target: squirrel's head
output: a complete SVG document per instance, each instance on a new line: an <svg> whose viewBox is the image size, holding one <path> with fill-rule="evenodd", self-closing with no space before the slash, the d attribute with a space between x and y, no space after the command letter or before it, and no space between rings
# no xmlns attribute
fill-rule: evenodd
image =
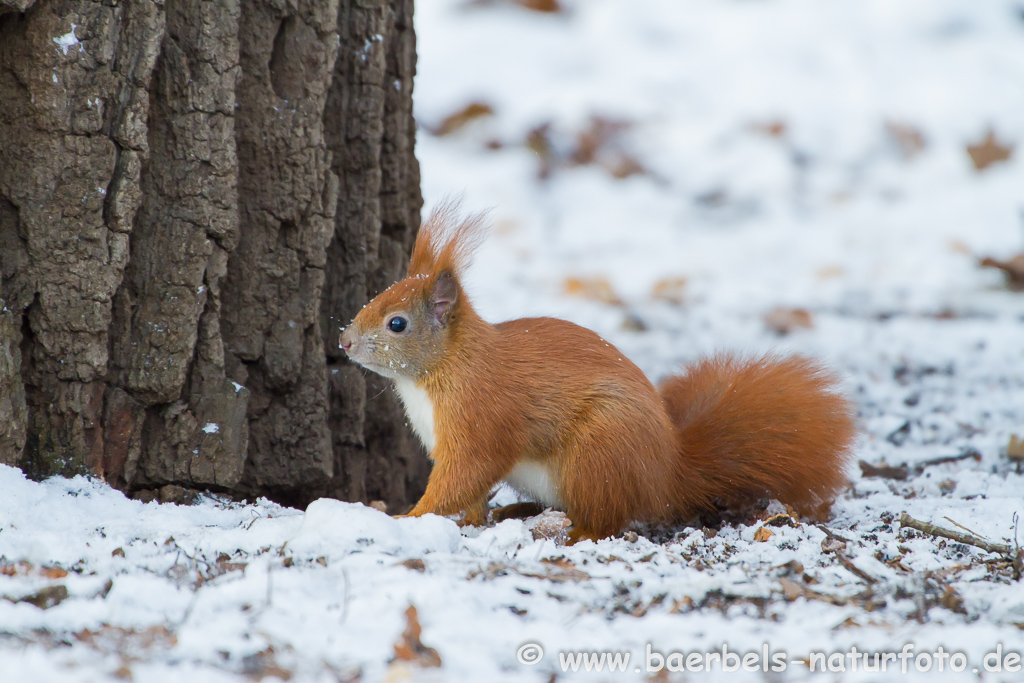
<svg viewBox="0 0 1024 683"><path fill-rule="evenodd" d="M393 379L404 378L417 379L437 366L451 349L461 323L475 315L462 289L460 276L484 237L482 216L476 215L463 219L459 217L457 202L446 202L436 209L419 231L406 278L396 283L366 304L340 336L339 345L352 360L375 372Z"/></svg>
<svg viewBox="0 0 1024 683"><path fill-rule="evenodd" d="M369 302L341 334L339 344L352 360L375 372L394 379L405 377L415 379L433 367L443 356L449 344L450 329L461 295L460 287L454 273L445 272L432 276L412 276L398 282Z"/></svg>

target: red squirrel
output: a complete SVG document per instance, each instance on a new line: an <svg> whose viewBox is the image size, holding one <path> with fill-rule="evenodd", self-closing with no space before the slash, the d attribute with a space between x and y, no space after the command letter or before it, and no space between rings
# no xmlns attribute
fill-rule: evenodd
<svg viewBox="0 0 1024 683"><path fill-rule="evenodd" d="M350 359L392 380L414 429L434 462L425 492L408 516L462 514L468 523L483 523L492 488L502 481L533 501L565 511L572 523L568 541L596 540L616 534L632 521L683 521L718 504L739 506L774 497L803 515L816 516L827 510L843 485L855 429L851 403L836 391L837 378L809 358L767 356L747 361L723 354L700 360L655 388L639 368L592 330L554 318L528 318L490 324L475 313L460 280L484 234L481 216L460 219L456 205L441 206L419 230L407 276L366 304L338 340Z"/></svg>

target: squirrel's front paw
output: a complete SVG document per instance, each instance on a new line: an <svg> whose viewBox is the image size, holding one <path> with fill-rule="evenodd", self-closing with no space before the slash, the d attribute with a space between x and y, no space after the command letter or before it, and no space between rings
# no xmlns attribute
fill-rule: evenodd
<svg viewBox="0 0 1024 683"><path fill-rule="evenodd" d="M420 517L426 514L430 514L431 511L422 509L417 506L410 510L404 514L396 514L391 516L394 518L409 518Z"/></svg>
<svg viewBox="0 0 1024 683"><path fill-rule="evenodd" d="M483 511L477 511L467 512L457 521L458 527L473 526L487 526L487 513Z"/></svg>

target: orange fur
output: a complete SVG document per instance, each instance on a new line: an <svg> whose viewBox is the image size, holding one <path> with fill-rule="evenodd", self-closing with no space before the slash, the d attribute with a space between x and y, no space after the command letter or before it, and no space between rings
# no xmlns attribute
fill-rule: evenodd
<svg viewBox="0 0 1024 683"><path fill-rule="evenodd" d="M676 429L681 479L698 479L704 499L696 503L705 506L709 497L736 506L770 496L795 507L803 516L819 516L845 484L846 450L856 435L849 402L835 391L836 377L809 359L797 356L786 358L768 356L748 362L724 355L702 360L689 367L683 375L668 378L659 388L667 411Z"/></svg>
<svg viewBox="0 0 1024 683"><path fill-rule="evenodd" d="M660 393L636 366L594 332L562 320L537 318L490 324L476 315L458 279L483 235L480 217L456 223L456 207L450 203L433 215L420 231L407 277L371 301L342 334L341 343L354 360L426 395L433 423L420 416L422 430L432 428L434 465L425 494L410 514L464 514L477 521L493 487L502 479L565 510L573 523L571 541L614 535L632 520L682 520L718 502L739 506L770 495L807 513L825 510L843 484L854 430L850 404L835 392L835 378L807 359L767 357L747 362L724 355L704 360L663 384ZM409 320L408 329L398 335L388 331L388 323L396 314ZM417 393L402 399L416 402Z"/></svg>
<svg viewBox="0 0 1024 683"><path fill-rule="evenodd" d="M486 237L483 214L478 213L466 218L459 218L459 202L453 198L442 202L434 211L426 224L421 227L415 243L408 270L408 276L425 275L434 275L438 273L448 271L459 274L469 265L473 255Z"/></svg>

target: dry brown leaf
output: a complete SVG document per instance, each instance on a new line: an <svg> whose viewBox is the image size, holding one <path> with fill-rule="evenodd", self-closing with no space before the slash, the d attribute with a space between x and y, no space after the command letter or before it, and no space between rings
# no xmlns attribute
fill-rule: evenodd
<svg viewBox="0 0 1024 683"><path fill-rule="evenodd" d="M941 606L951 611L962 614L967 613L963 599L954 588L947 586L944 591L940 599Z"/></svg>
<svg viewBox="0 0 1024 683"><path fill-rule="evenodd" d="M398 564L411 570L421 572L425 572L426 570L425 564L423 560L418 558L414 558L406 560Z"/></svg>
<svg viewBox="0 0 1024 683"><path fill-rule="evenodd" d="M591 116L588 126L578 134L576 144L570 155L570 161L575 164L580 165L590 164L597 160L598 154L604 146L608 144L616 135L625 130L631 125L627 122L609 119L599 116Z"/></svg>
<svg viewBox="0 0 1024 683"><path fill-rule="evenodd" d="M635 156L624 150L620 140L622 132L633 125L627 121L609 119L599 116L591 116L584 128L577 133L575 142L567 153L558 151L565 146L552 144L551 125L548 121L529 131L524 145L536 154L540 162L538 174L541 179L547 179L555 169L568 167L594 164L599 166L618 180L649 172Z"/></svg>
<svg viewBox="0 0 1024 683"><path fill-rule="evenodd" d="M1009 160L1012 155L1014 148L1013 144L1002 143L995 136L993 131L989 129L984 140L974 145L970 145L966 148L976 170L981 171L993 164L1003 161Z"/></svg>
<svg viewBox="0 0 1024 683"><path fill-rule="evenodd" d="M543 564L562 569L566 569L576 567L573 561L564 556L560 555L561 556L544 558L540 560ZM620 558L615 558L623 562L625 561Z"/></svg>
<svg viewBox="0 0 1024 683"><path fill-rule="evenodd" d="M8 576L27 575L31 573L35 573L44 578L51 579L60 579L66 577L68 574L67 570L54 566L36 566L25 560L9 563L5 561L0 562L0 576Z"/></svg>
<svg viewBox="0 0 1024 683"><path fill-rule="evenodd" d="M635 313L631 312L627 312L622 322L621 329L632 332L646 332L649 328L645 320Z"/></svg>
<svg viewBox="0 0 1024 683"><path fill-rule="evenodd" d="M805 591L804 587L794 581L784 578L780 578L780 585L786 600L793 600L804 595Z"/></svg>
<svg viewBox="0 0 1024 683"><path fill-rule="evenodd" d="M549 134L550 128L550 123L544 123L531 130L528 134L525 143L527 148L534 152L537 156L540 163L538 170L538 177L543 180L549 178L554 168L554 154Z"/></svg>
<svg viewBox="0 0 1024 683"><path fill-rule="evenodd" d="M18 602L31 604L41 609L48 609L57 605L64 601L68 596L68 591L64 585L58 584L59 585L49 586L44 588L35 593L13 601Z"/></svg>
<svg viewBox="0 0 1024 683"><path fill-rule="evenodd" d="M844 275L845 271L843 267L838 265L831 265L829 266L825 266L819 269L816 273L816 277L821 280L832 279Z"/></svg>
<svg viewBox="0 0 1024 683"><path fill-rule="evenodd" d="M394 644L395 660L413 662L422 667L440 667L442 663L438 652L434 649L425 645L421 642L421 628L416 607L410 604L405 613L407 625L399 641Z"/></svg>
<svg viewBox="0 0 1024 683"><path fill-rule="evenodd" d="M514 0L515 4L530 10L545 13L558 13L562 11L562 7L557 0Z"/></svg>
<svg viewBox="0 0 1024 683"><path fill-rule="evenodd" d="M1017 290L1024 290L1024 253L1020 253L1008 260L1003 261L987 257L980 260L979 264L983 267L993 267L1002 270L1007 277L1007 284L1010 289Z"/></svg>
<svg viewBox="0 0 1024 683"><path fill-rule="evenodd" d="M164 625L157 625L141 630L128 629L104 624L96 630L84 629L73 634L76 640L101 652L107 653L130 654L138 654L152 648L168 649L177 644L177 637Z"/></svg>
<svg viewBox="0 0 1024 683"><path fill-rule="evenodd" d="M618 135L632 125L626 121L609 119L598 116L591 116L588 126L578 134L575 146L569 156L569 162L574 165L584 165L597 163L617 179L622 179L647 172L641 163L632 155L622 151L608 148L613 146Z"/></svg>
<svg viewBox="0 0 1024 683"><path fill-rule="evenodd" d="M917 128L911 125L892 121L887 121L884 126L890 139L899 150L904 159L912 159L922 152L928 144L922 132Z"/></svg>
<svg viewBox="0 0 1024 683"><path fill-rule="evenodd" d="M684 301L684 295L688 280L684 277L671 277L657 280L652 287L650 297L654 300L664 301L674 305L681 305Z"/></svg>
<svg viewBox="0 0 1024 683"><path fill-rule="evenodd" d="M585 278L569 277L564 282L563 289L566 294L611 305L622 305L622 301L615 292L610 282L604 277Z"/></svg>
<svg viewBox="0 0 1024 683"><path fill-rule="evenodd" d="M953 252L965 255L971 255L972 253L971 249L967 244L960 240L951 240L948 244L949 247Z"/></svg>
<svg viewBox="0 0 1024 683"><path fill-rule="evenodd" d="M534 578L546 579L558 583L571 581L576 582L590 580L589 574L573 566L572 562L563 558L541 560L545 563L545 572L523 571L516 569L517 573L523 576Z"/></svg>
<svg viewBox="0 0 1024 683"><path fill-rule="evenodd" d="M1023 440L1015 434L1012 434L1007 448L1007 455L1009 459L1014 462L1020 463L1024 462L1024 440Z"/></svg>
<svg viewBox="0 0 1024 683"><path fill-rule="evenodd" d="M447 116L433 131L434 135L441 137L449 135L459 130L472 121L486 116L490 116L494 114L494 110L489 104L481 102L472 102L460 110Z"/></svg>
<svg viewBox="0 0 1024 683"><path fill-rule="evenodd" d="M247 566L247 562L231 562L230 557L222 553L216 563L216 571L211 572L211 578L217 576L235 571L243 571Z"/></svg>
<svg viewBox="0 0 1024 683"><path fill-rule="evenodd" d="M483 567L472 570L466 576L467 580L472 580L478 577L483 577L483 580L491 580L497 577L506 576L511 571L516 571L507 564L502 562L490 562L487 567Z"/></svg>
<svg viewBox="0 0 1024 683"><path fill-rule="evenodd" d="M759 542L767 542L771 538L775 536L774 532L767 528L762 526L755 531L753 537L754 541Z"/></svg>
<svg viewBox="0 0 1024 683"><path fill-rule="evenodd" d="M769 120L750 124L750 130L765 135L778 138L785 136L788 130L787 124L781 120Z"/></svg>
<svg viewBox="0 0 1024 683"><path fill-rule="evenodd" d="M602 164L611 175L617 179L624 179L636 175L642 175L647 173L646 169L634 156L624 153L617 156L613 161Z"/></svg>
<svg viewBox="0 0 1024 683"><path fill-rule="evenodd" d="M816 600L839 606L848 604L850 599L834 595L823 593L809 589L789 579L783 577L779 579L782 590L784 596L787 601L792 601L800 597L803 597L808 600Z"/></svg>
<svg viewBox="0 0 1024 683"><path fill-rule="evenodd" d="M243 658L242 667L243 673L252 680L261 681L267 677L275 677L288 682L293 677L293 672L283 668L276 662L275 651L273 646L269 646L261 651Z"/></svg>
<svg viewBox="0 0 1024 683"><path fill-rule="evenodd" d="M786 335L797 329L809 329L813 327L813 318L808 310L800 308L790 308L778 307L764 315L763 319L769 329L780 335Z"/></svg>
<svg viewBox="0 0 1024 683"><path fill-rule="evenodd" d="M804 566L799 562L795 560L791 560L775 568L782 570L782 576L802 576L804 572Z"/></svg>
<svg viewBox="0 0 1024 683"><path fill-rule="evenodd" d="M693 599L688 596L684 596L681 600L674 600L672 608L668 611L672 614L687 612L693 609L694 603Z"/></svg>
<svg viewBox="0 0 1024 683"><path fill-rule="evenodd" d="M26 575L34 569L34 565L24 560L20 561L11 563L6 562L0 563L0 575L7 576Z"/></svg>

